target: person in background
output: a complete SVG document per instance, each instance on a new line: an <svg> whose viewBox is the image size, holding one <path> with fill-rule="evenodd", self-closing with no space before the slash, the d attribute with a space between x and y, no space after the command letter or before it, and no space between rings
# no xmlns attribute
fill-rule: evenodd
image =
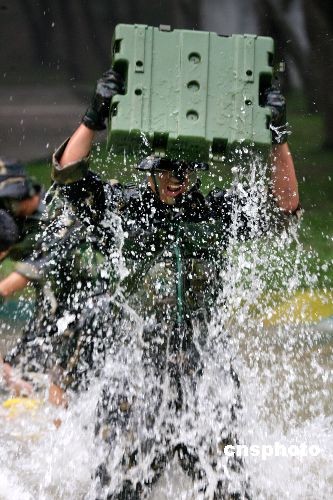
<svg viewBox="0 0 333 500"><path fill-rule="evenodd" d="M74 218L55 194L57 189L56 184L51 188L44 203L40 186L27 176L25 168L15 160L1 160L0 167L0 200L3 225L10 220L16 232L9 242L9 228L2 234L3 246L2 259L9 258L14 259L14 270L6 277L0 281L0 298L4 301L29 286L33 286L35 293L35 306L33 315L13 349L5 355L2 364L4 379L8 387L18 394L21 390L31 394L34 388L34 373L50 373L50 400L56 404L65 402L64 391L69 388L75 389L83 377L82 370L79 376L76 371L77 359L84 359L89 366L89 346L83 349L79 331L80 311L89 293L97 293L96 288L102 286L101 270L103 266L103 258L93 238L79 220ZM59 261L59 245L63 248L62 257Z"/></svg>
<svg viewBox="0 0 333 500"><path fill-rule="evenodd" d="M5 210L1 209L0 212L0 261L4 259L8 254L13 246L19 242L19 230L13 218ZM2 376L7 386L14 394L18 395L23 393L27 395L31 393L31 387L29 383L15 376L10 367L5 364L0 354L0 366L2 366Z"/></svg>
<svg viewBox="0 0 333 500"><path fill-rule="evenodd" d="M32 255L36 244L36 238L38 234L45 209L45 205L43 199L43 193L41 185L28 176L27 172L24 166L16 160L0 157L0 208L12 216L18 229L19 236L17 242L9 248L7 254L2 258L9 258L15 262L14 270L6 277L0 281L0 298L4 299L15 291L23 289L27 285L28 279L17 267Z"/></svg>
<svg viewBox="0 0 333 500"><path fill-rule="evenodd" d="M44 210L43 193L40 184L28 176L26 169L23 164L14 159L0 157L0 214L2 229L0 238L2 249L0 256L0 262L8 258L14 261L14 270L0 280L0 303L16 292L23 290L30 280L16 268L32 255ZM3 377L8 387L16 393L31 393L31 385L14 374L10 366L0 359L3 370Z"/></svg>

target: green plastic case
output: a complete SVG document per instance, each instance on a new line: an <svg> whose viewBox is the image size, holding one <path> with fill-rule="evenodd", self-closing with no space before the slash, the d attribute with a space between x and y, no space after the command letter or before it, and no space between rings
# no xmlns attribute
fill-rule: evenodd
<svg viewBox="0 0 333 500"><path fill-rule="evenodd" d="M264 91L270 86L272 81L274 44L272 38L246 35L221 36L212 32L181 30L172 30L168 27L155 28L144 25L133 25L119 24L115 30L112 43L112 54L113 68L124 76L127 94L115 96L112 101L108 137L108 146L114 154L132 154L138 159L149 154L202 161L216 160L221 161L241 144L265 152L271 144L271 133L269 129L270 109L262 105Z"/></svg>

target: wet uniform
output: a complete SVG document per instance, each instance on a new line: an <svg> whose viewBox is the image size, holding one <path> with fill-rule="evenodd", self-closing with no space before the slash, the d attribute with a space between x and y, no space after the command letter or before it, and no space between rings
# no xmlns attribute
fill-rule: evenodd
<svg viewBox="0 0 333 500"><path fill-rule="evenodd" d="M183 196L181 202L172 206L164 204L147 186L125 186L103 183L96 175L89 171L86 159L61 169L57 163L66 144L59 149L54 158L54 179L63 186L61 195L72 203L79 216L82 211L87 224L96 228L108 252L114 257L114 247L119 244L118 267L126 265L123 274L113 266L115 279L102 300L99 323L109 341L110 362L109 383L105 385L98 407L96 433L106 444L106 460L98 470L99 486L98 498L119 499L137 499L146 494L146 489L160 476L173 454L177 452L182 465L198 483L203 491L207 485L195 444L190 442L184 443L171 418L162 416L162 410L177 418L189 408L189 400L196 402L196 389L204 370L199 351L204 345L210 313L219 292L220 282L219 276L223 266L223 252L228 243L234 206L243 203L233 195L221 190L214 190L206 197L195 187ZM234 395L228 409L229 423L225 421L225 432L220 435L218 446L236 442L228 430L238 404L238 379L229 363L221 372L221 378L232 386ZM251 227L244 212L238 221L237 237L241 240L251 235ZM238 493L227 495L226 490L228 481L221 478L216 487L216 498L241 498ZM148 476L132 473L144 468L147 456L151 457ZM120 456L116 452L118 439L126 452ZM230 467L235 470L241 464L231 460ZM115 224L107 223L112 217L118 221L118 233ZM257 226L264 230L267 221L263 220ZM117 479L119 468L123 472ZM130 478L123 481L124 474ZM142 372L136 370L140 365Z"/></svg>
<svg viewBox="0 0 333 500"><path fill-rule="evenodd" d="M35 315L25 328L15 347L6 355L5 361L12 365L20 365L23 373L27 378L34 371L51 372L54 382L64 387L76 387L80 378L76 372L78 353L81 347L79 325L80 312L88 296L100 292L102 284L101 273L103 258L94 239L80 221L74 217L57 195L56 185L49 195L47 210L44 214L42 223L37 226L33 237L31 236L32 247L29 252L25 240L21 247L26 249L24 258L14 268L33 283L36 295ZM89 345L81 353L81 361L90 366L91 362ZM13 255L18 256L19 244L13 248ZM59 259L59 248L61 252Z"/></svg>

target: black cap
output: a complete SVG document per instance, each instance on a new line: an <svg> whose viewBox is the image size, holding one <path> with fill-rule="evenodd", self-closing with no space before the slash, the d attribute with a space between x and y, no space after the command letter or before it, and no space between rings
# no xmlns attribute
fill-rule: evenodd
<svg viewBox="0 0 333 500"><path fill-rule="evenodd" d="M13 218L4 210L0 210L0 252L8 250L12 245L16 244L19 240L19 231L17 226Z"/></svg>
<svg viewBox="0 0 333 500"><path fill-rule="evenodd" d="M24 166L19 162L17 160L0 157L0 198L10 198L20 200L27 198L31 195L32 185Z"/></svg>
<svg viewBox="0 0 333 500"><path fill-rule="evenodd" d="M141 171L148 171L169 170L171 171L181 169L193 171L196 170L208 170L209 168L208 163L196 162L187 162L180 160L175 160L163 157L149 156L141 161L137 166L137 169Z"/></svg>

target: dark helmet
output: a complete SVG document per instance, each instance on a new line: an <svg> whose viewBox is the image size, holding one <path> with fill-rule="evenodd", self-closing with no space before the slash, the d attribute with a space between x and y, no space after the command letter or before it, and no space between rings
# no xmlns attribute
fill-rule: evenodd
<svg viewBox="0 0 333 500"><path fill-rule="evenodd" d="M163 157L149 156L143 160L137 165L137 169L141 171L151 172L152 173L161 171L165 170L172 171L174 176L181 181L183 181L186 172L201 171L205 171L209 169L208 163L194 162L188 162L180 160L175 160Z"/></svg>
<svg viewBox="0 0 333 500"><path fill-rule="evenodd" d="M0 157L0 199L7 198L18 200L22 200L31 197L38 192L38 186L29 178L24 166L19 162L17 160Z"/></svg>
<svg viewBox="0 0 333 500"><path fill-rule="evenodd" d="M0 210L0 252L8 250L12 245L16 244L19 240L19 231L17 226L12 216L8 214L5 210Z"/></svg>

